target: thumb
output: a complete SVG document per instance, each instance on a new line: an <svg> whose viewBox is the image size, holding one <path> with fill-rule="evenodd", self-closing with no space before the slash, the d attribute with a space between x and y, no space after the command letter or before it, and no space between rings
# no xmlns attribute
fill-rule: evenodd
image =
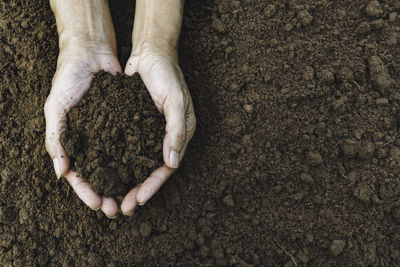
<svg viewBox="0 0 400 267"><path fill-rule="evenodd" d="M58 179L65 175L69 169L69 158L67 154L59 140L60 133L66 129L66 122L67 120L65 112L57 108L54 103L50 98L46 103L44 107L45 116L46 120L46 148L48 152L52 159L54 168Z"/></svg>
<svg viewBox="0 0 400 267"><path fill-rule="evenodd" d="M185 111L183 101L168 101L167 99L164 109L164 113L166 120L166 134L164 138L163 145L163 154L164 160L167 166L171 168L178 168L180 163L181 158L180 154L184 145L186 141L186 134Z"/></svg>

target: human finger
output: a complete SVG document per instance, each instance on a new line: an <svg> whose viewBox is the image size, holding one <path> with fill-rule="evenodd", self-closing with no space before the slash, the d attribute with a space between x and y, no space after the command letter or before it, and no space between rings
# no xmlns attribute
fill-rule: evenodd
<svg viewBox="0 0 400 267"><path fill-rule="evenodd" d="M166 132L163 143L163 155L164 161L168 167L173 168L178 168L181 160L181 151L183 147L186 142L186 127L185 112L184 99L175 99L171 96L164 104L164 113L166 121L166 126L165 128Z"/></svg>
<svg viewBox="0 0 400 267"><path fill-rule="evenodd" d="M135 188L131 189L128 193L124 198L121 204L121 212L125 215L129 216L133 214L134 210L135 209L137 205L137 201L136 196L140 186L136 186Z"/></svg>
<svg viewBox="0 0 400 267"><path fill-rule="evenodd" d="M108 218L112 219L116 218L118 210L118 207L116 202L115 199L103 196L101 199L102 203L101 204L101 209Z"/></svg>
<svg viewBox="0 0 400 267"><path fill-rule="evenodd" d="M63 176L68 172L69 168L69 158L67 154L59 140L60 133L66 129L66 123L67 119L66 114L58 104L56 100L53 100L49 97L44 107L44 110L46 122L46 137L45 142L46 148L48 152L52 159L54 168L58 179Z"/></svg>
<svg viewBox="0 0 400 267"><path fill-rule="evenodd" d="M162 166L151 173L150 175L144 182L140 187L137 193L136 198L138 205L142 205L146 203L161 187L168 179L172 174L175 170L166 166Z"/></svg>
<svg viewBox="0 0 400 267"><path fill-rule="evenodd" d="M69 171L65 176L65 177L79 198L90 208L94 210L98 210L101 206L102 204L102 200L100 196L91 188L90 184L86 182L80 177L79 177L77 172L73 171Z"/></svg>
<svg viewBox="0 0 400 267"><path fill-rule="evenodd" d="M194 135L196 128L197 122L191 97L189 99L189 104L186 113L186 122L185 120L186 126L186 143L187 143L191 140Z"/></svg>

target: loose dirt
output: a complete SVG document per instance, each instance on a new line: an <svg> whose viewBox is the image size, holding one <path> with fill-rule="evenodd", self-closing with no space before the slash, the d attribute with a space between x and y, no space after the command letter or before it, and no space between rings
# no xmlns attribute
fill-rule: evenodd
<svg viewBox="0 0 400 267"><path fill-rule="evenodd" d="M104 196L124 196L132 188L145 180L154 169L162 165L162 143L165 125L163 116L159 113L154 104L149 93L137 73L132 78L121 75L114 76L105 72L100 72L94 76L90 88L79 104L68 113L69 123L69 129L61 134L61 141L67 153L72 158L72 165L83 178L87 179L95 191Z"/></svg>
<svg viewBox="0 0 400 267"><path fill-rule="evenodd" d="M399 0L383 1L340 0L250 1L187 1L180 44L180 62L193 98L198 122L197 130L180 168L146 205L137 208L133 216L110 220L101 213L90 210L78 199L65 180L57 181L50 158L44 147L45 124L43 106L50 89L57 58L57 36L54 18L47 1L1 1L0 6L0 78L0 266L74 265L101 266L153 265L208 266L400 266L400 138L399 134L400 116L400 4ZM110 1L117 37L120 62L124 65L129 55L134 10L133 1Z"/></svg>

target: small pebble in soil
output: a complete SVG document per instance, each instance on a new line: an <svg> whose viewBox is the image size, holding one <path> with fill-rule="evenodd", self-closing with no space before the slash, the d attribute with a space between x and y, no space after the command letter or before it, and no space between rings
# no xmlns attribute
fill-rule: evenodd
<svg viewBox="0 0 400 267"><path fill-rule="evenodd" d="M373 17L378 17L383 14L383 11L381 6L379 2L377 1L371 1L367 4L366 8L366 12L368 16Z"/></svg>
<svg viewBox="0 0 400 267"><path fill-rule="evenodd" d="M371 27L369 23L367 22L363 22L359 24L356 29L356 33L360 35L365 35L369 33L370 33L371 29Z"/></svg>
<svg viewBox="0 0 400 267"><path fill-rule="evenodd" d="M346 243L344 240L333 240L331 244L330 245L330 250L332 254L332 255L337 256L340 254L341 254L345 247Z"/></svg>
<svg viewBox="0 0 400 267"><path fill-rule="evenodd" d="M312 184L314 181L311 175L310 175L306 173L302 173L300 176L300 180L303 182L307 183Z"/></svg>
<svg viewBox="0 0 400 267"><path fill-rule="evenodd" d="M271 74L267 73L265 73L263 77L264 81L264 82L268 83L267 82L271 81L271 78L272 80Z"/></svg>
<svg viewBox="0 0 400 267"><path fill-rule="evenodd" d="M224 197L223 200L224 204L225 204L230 207L234 207L235 205L232 195L228 195Z"/></svg>
<svg viewBox="0 0 400 267"><path fill-rule="evenodd" d="M318 73L318 77L321 83L324 84L330 84L334 82L334 75L331 71L327 70L322 70L322 71Z"/></svg>
<svg viewBox="0 0 400 267"><path fill-rule="evenodd" d="M101 266L104 261L103 257L102 256L98 254L93 252L89 252L87 256L87 261L89 266Z"/></svg>
<svg viewBox="0 0 400 267"><path fill-rule="evenodd" d="M141 224L140 227L139 231L140 235L144 237L148 237L150 234L152 229L150 225L147 223L145 222Z"/></svg>
<svg viewBox="0 0 400 267"><path fill-rule="evenodd" d="M359 157L364 160L367 159L371 158L374 153L375 149L374 143L370 142L365 142L360 148L358 152Z"/></svg>
<svg viewBox="0 0 400 267"><path fill-rule="evenodd" d="M349 82L353 81L354 77L353 73L349 68L345 67L344 67L340 69L337 75L337 78L339 82Z"/></svg>
<svg viewBox="0 0 400 267"><path fill-rule="evenodd" d="M302 263L305 265L309 262L309 258L306 253L304 253L301 249L297 254L296 256L300 261Z"/></svg>
<svg viewBox="0 0 400 267"><path fill-rule="evenodd" d="M250 104L247 104L243 105L244 110L248 113L252 113L253 110L253 106Z"/></svg>
<svg viewBox="0 0 400 267"><path fill-rule="evenodd" d="M371 56L368 61L368 63L370 74L370 78L373 83L381 93L383 93L388 89L390 88L393 83L392 79L388 73L384 63L380 58L379 56Z"/></svg>
<svg viewBox="0 0 400 267"><path fill-rule="evenodd" d="M365 249L364 250L363 260L366 265L367 266L371 266L376 265L373 263L376 263L376 246L375 242L370 242L372 243L367 244Z"/></svg>
<svg viewBox="0 0 400 267"><path fill-rule="evenodd" d="M219 19L214 19L213 24L212 22L212 27L220 33L224 33L227 29L226 25Z"/></svg>
<svg viewBox="0 0 400 267"><path fill-rule="evenodd" d="M269 3L265 9L264 8L264 13L267 18L273 17L275 15L276 11L276 5L270 4Z"/></svg>
<svg viewBox="0 0 400 267"><path fill-rule="evenodd" d="M391 213L393 218L399 223L400 223L400 206L396 206L392 208Z"/></svg>
<svg viewBox="0 0 400 267"><path fill-rule="evenodd" d="M200 246L204 245L205 241L205 240L204 236L200 233L198 233L195 241L198 246Z"/></svg>
<svg viewBox="0 0 400 267"><path fill-rule="evenodd" d="M4 183L9 181L13 176L13 174L9 169L5 168L0 172L0 181Z"/></svg>
<svg viewBox="0 0 400 267"><path fill-rule="evenodd" d="M285 267L295 267L298 265L294 263L293 260L291 260L287 262L282 266Z"/></svg>
<svg viewBox="0 0 400 267"><path fill-rule="evenodd" d="M292 197L293 199L297 201L301 201L303 199L304 195L304 194L299 192L299 193L294 194Z"/></svg>
<svg viewBox="0 0 400 267"><path fill-rule="evenodd" d="M348 97L344 95L339 98L340 99L335 99L332 104L332 106L333 110L339 113L341 113L345 112L346 108L346 104L348 101Z"/></svg>
<svg viewBox="0 0 400 267"><path fill-rule="evenodd" d="M379 98L375 100L375 103L380 106L385 106L389 104L389 102L387 98Z"/></svg>
<svg viewBox="0 0 400 267"><path fill-rule="evenodd" d="M284 26L284 30L288 32L292 30L294 26L290 23L288 23Z"/></svg>
<svg viewBox="0 0 400 267"><path fill-rule="evenodd" d="M313 80L314 76L314 69L312 67L308 66L307 65L303 74L303 79L307 81L309 81Z"/></svg>
<svg viewBox="0 0 400 267"><path fill-rule="evenodd" d="M21 24L21 26L25 29L27 29L29 26L28 20L24 20Z"/></svg>
<svg viewBox="0 0 400 267"><path fill-rule="evenodd" d="M354 190L354 195L355 197L363 202L367 203L370 202L373 192L370 186L370 185L366 184L368 183L363 181L357 184Z"/></svg>
<svg viewBox="0 0 400 267"><path fill-rule="evenodd" d="M323 163L323 159L321 155L317 152L310 151L307 155L306 159L308 164L311 165L319 165Z"/></svg>
<svg viewBox="0 0 400 267"><path fill-rule="evenodd" d="M389 22L390 22L392 23L396 21L398 16L398 13L396 12L391 12L389 15L389 20L388 18Z"/></svg>
<svg viewBox="0 0 400 267"><path fill-rule="evenodd" d="M297 15L297 19L303 27L310 25L313 19L313 16L306 10L300 10Z"/></svg>
<svg viewBox="0 0 400 267"><path fill-rule="evenodd" d="M347 179L348 179L350 183L354 185L359 179L360 178L357 172L353 171L347 174Z"/></svg>
<svg viewBox="0 0 400 267"><path fill-rule="evenodd" d="M377 19L370 22L370 24L372 29L376 31L377 30L379 30L383 28L384 27L384 23L383 19Z"/></svg>
<svg viewBox="0 0 400 267"><path fill-rule="evenodd" d="M359 128L357 129L355 129L354 132L354 136L358 139L360 140L365 131L363 129Z"/></svg>
<svg viewBox="0 0 400 267"><path fill-rule="evenodd" d="M233 52L233 47L229 46L225 48L225 52L228 56L229 55Z"/></svg>
<svg viewBox="0 0 400 267"><path fill-rule="evenodd" d="M356 156L358 149L358 144L355 140L348 138L342 142L341 148L343 153L343 155L344 157L350 159L348 158L353 158Z"/></svg>
<svg viewBox="0 0 400 267"><path fill-rule="evenodd" d="M6 207L4 206L0 206L0 222L3 223L5 221L6 217Z"/></svg>
<svg viewBox="0 0 400 267"><path fill-rule="evenodd" d="M10 223L14 221L16 217L16 214L13 208L11 207L0 206L0 223L4 223L6 224Z"/></svg>

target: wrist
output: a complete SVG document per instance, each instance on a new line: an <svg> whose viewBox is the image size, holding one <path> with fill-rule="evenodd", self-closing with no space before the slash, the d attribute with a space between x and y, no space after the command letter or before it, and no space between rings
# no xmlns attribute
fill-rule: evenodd
<svg viewBox="0 0 400 267"><path fill-rule="evenodd" d="M60 52L70 52L74 51L78 53L85 53L89 52L94 53L109 53L116 54L116 48L115 35L107 0L87 0L83 1L79 0L71 0L67 1L61 0L51 0L50 3L56 19L57 28L59 36L59 42Z"/></svg>
<svg viewBox="0 0 400 267"><path fill-rule="evenodd" d="M170 58L178 63L178 48L174 43L164 39L160 38L149 37L144 40L134 41L132 49L131 56L139 56L148 54L157 55Z"/></svg>
<svg viewBox="0 0 400 267"><path fill-rule="evenodd" d="M178 45L182 21L184 0L136 0L136 6L134 26L132 37L132 56L150 52L173 58L177 60L178 54Z"/></svg>
<svg viewBox="0 0 400 267"><path fill-rule="evenodd" d="M87 36L74 32L75 33L63 32L59 36L59 48L60 54L74 54L78 55L85 54L97 54L102 55L107 54L112 55L116 55L116 48L113 43L108 40L96 39L88 38Z"/></svg>

